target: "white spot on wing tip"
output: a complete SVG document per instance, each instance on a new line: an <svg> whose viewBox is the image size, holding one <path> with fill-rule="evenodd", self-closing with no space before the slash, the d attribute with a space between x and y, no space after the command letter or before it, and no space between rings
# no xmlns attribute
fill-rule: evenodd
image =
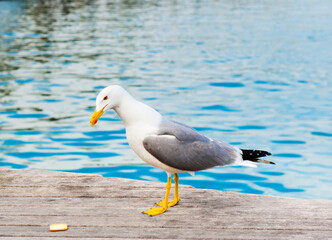
<svg viewBox="0 0 332 240"><path fill-rule="evenodd" d="M241 165L244 166L251 167L255 167L256 169L257 166L258 165L253 162L246 160L244 160Z"/></svg>

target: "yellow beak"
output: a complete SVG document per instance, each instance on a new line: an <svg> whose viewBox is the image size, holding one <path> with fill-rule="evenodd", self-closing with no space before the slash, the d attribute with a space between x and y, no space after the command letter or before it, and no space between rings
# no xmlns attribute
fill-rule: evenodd
<svg viewBox="0 0 332 240"><path fill-rule="evenodd" d="M96 124L98 120L102 115L104 113L104 109L105 107L103 108L97 112L95 109L95 111L91 117L90 122L91 127L92 127Z"/></svg>

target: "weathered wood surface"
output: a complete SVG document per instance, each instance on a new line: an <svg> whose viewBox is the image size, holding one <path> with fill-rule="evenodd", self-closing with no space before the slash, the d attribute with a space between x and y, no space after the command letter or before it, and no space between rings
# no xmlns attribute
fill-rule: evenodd
<svg viewBox="0 0 332 240"><path fill-rule="evenodd" d="M56 172L0 169L0 239L66 239L70 238L85 239L115 238L162 239L273 239L332 239L332 201L324 200L311 200L295 199L198 189L187 186L180 186L180 203L164 214L152 217L140 213L151 207L164 196L165 189L164 184L116 178L104 178L99 175L79 174ZM50 232L48 226L55 223L67 223L69 227L68 231L58 232Z"/></svg>

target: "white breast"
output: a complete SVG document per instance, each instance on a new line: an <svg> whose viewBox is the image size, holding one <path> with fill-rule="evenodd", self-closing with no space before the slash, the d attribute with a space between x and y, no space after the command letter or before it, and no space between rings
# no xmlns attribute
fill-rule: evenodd
<svg viewBox="0 0 332 240"><path fill-rule="evenodd" d="M144 138L150 135L152 135L156 133L157 129L154 128L150 126L143 126L145 125L135 126L135 125L126 128L126 132L127 140L130 146L137 155L148 164L155 167L162 169L168 173L171 174L178 173L183 171L170 167L164 164L158 160L145 149L143 143Z"/></svg>

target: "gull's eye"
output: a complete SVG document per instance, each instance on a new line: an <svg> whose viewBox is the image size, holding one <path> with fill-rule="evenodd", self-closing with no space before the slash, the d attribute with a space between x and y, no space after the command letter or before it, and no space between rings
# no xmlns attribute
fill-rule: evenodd
<svg viewBox="0 0 332 240"><path fill-rule="evenodd" d="M108 98L108 96L106 96L102 99L105 100L109 99Z"/></svg>

